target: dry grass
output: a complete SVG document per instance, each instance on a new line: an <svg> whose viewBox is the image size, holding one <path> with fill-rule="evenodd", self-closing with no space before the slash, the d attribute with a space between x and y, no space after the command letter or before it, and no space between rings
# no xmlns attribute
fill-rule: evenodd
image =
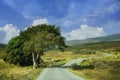
<svg viewBox="0 0 120 80"><path fill-rule="evenodd" d="M92 69L82 70L72 70L70 69L71 72L77 75L87 79L88 80L120 80L120 75L119 77L120 71L119 73L120 69L119 70L111 69L94 69L90 70Z"/></svg>
<svg viewBox="0 0 120 80"><path fill-rule="evenodd" d="M31 67L21 67L13 65L6 63L2 60L0 60L0 80L35 80L39 74L43 69L36 69L36 70Z"/></svg>
<svg viewBox="0 0 120 80"><path fill-rule="evenodd" d="M1 49L0 50L0 59L5 53L5 51Z"/></svg>
<svg viewBox="0 0 120 80"><path fill-rule="evenodd" d="M116 54L112 55L111 57L103 57L98 59L94 59L95 63L100 64L94 67L96 68L92 69L76 69L78 70L69 69L70 71L79 76L81 76L85 78L87 78L87 80L120 80L120 75L119 77L120 73L120 67L119 69L120 61L120 54L114 55ZM103 67L104 65L104 69Z"/></svg>
<svg viewBox="0 0 120 80"><path fill-rule="evenodd" d="M75 54L74 52L70 51L61 52L56 50L52 51L45 52L43 56L42 57L43 60L45 61L49 61L62 60L71 61L69 60L80 58L84 58L88 57L86 58L90 57L99 56L98 54Z"/></svg>

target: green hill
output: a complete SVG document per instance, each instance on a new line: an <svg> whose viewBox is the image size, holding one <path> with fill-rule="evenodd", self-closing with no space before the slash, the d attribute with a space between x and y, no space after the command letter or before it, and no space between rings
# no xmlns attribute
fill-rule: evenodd
<svg viewBox="0 0 120 80"><path fill-rule="evenodd" d="M66 41L66 44L70 46L81 44L87 43L100 42L114 41L120 41L120 34L115 34L111 35L105 36L93 38L89 38L81 40L74 40Z"/></svg>
<svg viewBox="0 0 120 80"><path fill-rule="evenodd" d="M5 44L0 43L0 49L3 49L7 46Z"/></svg>
<svg viewBox="0 0 120 80"><path fill-rule="evenodd" d="M6 45L1 43L0 44L0 59L4 54L5 56L5 49Z"/></svg>
<svg viewBox="0 0 120 80"><path fill-rule="evenodd" d="M71 49L102 49L115 48L119 47L120 49L120 41L111 41L107 42L101 42L87 43L81 44L73 46L70 46Z"/></svg>

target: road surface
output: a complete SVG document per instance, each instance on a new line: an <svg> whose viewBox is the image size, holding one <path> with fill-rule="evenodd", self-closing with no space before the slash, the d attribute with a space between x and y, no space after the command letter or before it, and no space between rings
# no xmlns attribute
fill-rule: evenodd
<svg viewBox="0 0 120 80"><path fill-rule="evenodd" d="M81 77L79 77L70 72L65 68L61 68L63 67L60 68L47 68L40 74L36 80L86 80ZM62 66L64 67L69 66L70 66L75 63L79 63L83 61L84 60L94 58L92 57L90 58L79 58L71 61L64 65ZM107 57L111 56L111 54L105 53L103 54ZM93 57L96 58L102 58L100 57Z"/></svg>
<svg viewBox="0 0 120 80"><path fill-rule="evenodd" d="M82 78L77 76L70 72L66 69L61 67L62 68L47 68L40 74L36 80L86 80ZM78 58L80 59L73 60L64 65L63 66L63 67L72 65L72 64L80 62L86 59L87 58Z"/></svg>

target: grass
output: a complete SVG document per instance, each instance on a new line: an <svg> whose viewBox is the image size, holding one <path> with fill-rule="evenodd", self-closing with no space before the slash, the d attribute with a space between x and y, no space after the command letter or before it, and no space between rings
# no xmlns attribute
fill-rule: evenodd
<svg viewBox="0 0 120 80"><path fill-rule="evenodd" d="M88 69L86 70L70 70L71 72L75 74L88 80L120 80L120 75L119 77L120 71L119 73L120 69L119 70L111 69L113 70L103 69L99 69L95 70L97 69L90 70L92 69Z"/></svg>
<svg viewBox="0 0 120 80"><path fill-rule="evenodd" d="M76 54L76 53L71 51L67 51L61 52L57 50L53 50L55 51L51 51L45 52L43 56L42 57L43 60L46 61L53 61L62 60L66 60L66 62L70 61L71 60L79 58L83 58L95 56L99 56L99 54L87 54L87 51L85 55L85 51L83 54Z"/></svg>
<svg viewBox="0 0 120 80"><path fill-rule="evenodd" d="M87 58L92 57L103 56L103 54L102 54L98 51L87 49L81 49L81 50L67 51L67 50L63 52L62 52L58 50L54 50L46 52L44 54L42 57L43 63L39 65L42 67L49 67L60 66L72 60L79 58Z"/></svg>
<svg viewBox="0 0 120 80"><path fill-rule="evenodd" d="M61 52L57 50L54 50L43 53L45 54L42 57L43 63L40 64L40 67L44 67L36 70L31 67L33 66L27 67L22 67L9 64L5 62L1 59L0 60L0 80L35 80L39 74L43 69L43 68L48 67L55 67L60 66L70 61L71 60L79 58L86 58L100 56L103 58L97 59L93 59L88 61L84 61L84 63L82 63L81 67L77 67L77 69L71 69L69 70L77 75L81 76L90 80L120 80L120 75L119 77L120 71L119 73L120 69L117 64L120 64L120 45L119 47L120 41L115 42L113 41L114 42L109 42L93 43L89 43L81 45L68 47L64 52ZM102 53L101 55L102 52L106 53L110 53L114 56L110 57L104 57ZM5 54L4 50L1 49L0 52L0 57L4 55ZM91 65L95 67L93 68L89 69L89 65L91 66ZM80 69L81 68L83 69Z"/></svg>
<svg viewBox="0 0 120 80"><path fill-rule="evenodd" d="M22 67L10 64L5 62L1 59L0 60L0 80L35 80L40 73L41 71L42 73L43 68L35 69L34 70L32 66L26 67ZM0 49L0 57L2 57L5 53L6 52L2 49Z"/></svg>
<svg viewBox="0 0 120 80"><path fill-rule="evenodd" d="M71 46L66 49L69 51L71 51L84 49L97 50L109 52L113 51L111 52L120 52L120 41L110 41L108 42L101 42L91 43L87 43L79 45Z"/></svg>
<svg viewBox="0 0 120 80"><path fill-rule="evenodd" d="M22 67L13 65L6 63L2 60L0 58L0 80L35 80L40 73L43 69L41 68L37 69L33 69L32 66L28 67Z"/></svg>
<svg viewBox="0 0 120 80"><path fill-rule="evenodd" d="M120 73L120 66L119 68L120 64L120 54L115 55L117 54L114 55L109 57L103 57L98 59L86 60L86 62L84 61L85 62L81 63L81 65L87 66L89 65L85 63L88 63L91 65L91 64L95 67L92 69L91 70L88 66L87 70L86 67L81 69L81 67L78 69L79 68L75 69L69 69L70 71L79 76L81 76L87 79L88 80L120 80L120 75L119 77Z"/></svg>
<svg viewBox="0 0 120 80"><path fill-rule="evenodd" d="M76 65L74 68L70 69L69 70L75 74L79 76L81 76L87 79L88 80L120 80L120 75L119 77L120 73L120 41L111 41L109 42L105 42L91 43L81 44L83 45L72 46L67 49L69 51L75 52L75 54L80 54L84 53L85 55L85 53L89 54L93 53L91 54L96 55L96 53L100 55L102 57L97 59L95 58L91 60L87 60L83 62L79 65ZM106 57L101 54L102 53L108 53L112 54L112 56ZM93 66L93 68L90 67Z"/></svg>
<svg viewBox="0 0 120 80"><path fill-rule="evenodd" d="M2 49L0 49L0 59L5 53L6 52Z"/></svg>

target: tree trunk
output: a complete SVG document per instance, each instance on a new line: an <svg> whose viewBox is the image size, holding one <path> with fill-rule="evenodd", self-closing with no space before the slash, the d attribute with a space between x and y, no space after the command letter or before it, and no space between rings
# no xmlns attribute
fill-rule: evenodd
<svg viewBox="0 0 120 80"><path fill-rule="evenodd" d="M41 51L37 53L37 55L34 54L36 53L32 53L33 63L33 68L37 69L39 64L40 64L41 60L41 55L43 55L43 51Z"/></svg>
<svg viewBox="0 0 120 80"><path fill-rule="evenodd" d="M41 60L41 55L43 55L43 51L41 51L37 53L36 60L37 64L40 64Z"/></svg>
<svg viewBox="0 0 120 80"><path fill-rule="evenodd" d="M37 55L36 60L37 58L37 64L40 64L40 52L38 52Z"/></svg>
<svg viewBox="0 0 120 80"><path fill-rule="evenodd" d="M36 62L35 55L36 54L32 53L33 63L33 68L37 69L37 63Z"/></svg>

